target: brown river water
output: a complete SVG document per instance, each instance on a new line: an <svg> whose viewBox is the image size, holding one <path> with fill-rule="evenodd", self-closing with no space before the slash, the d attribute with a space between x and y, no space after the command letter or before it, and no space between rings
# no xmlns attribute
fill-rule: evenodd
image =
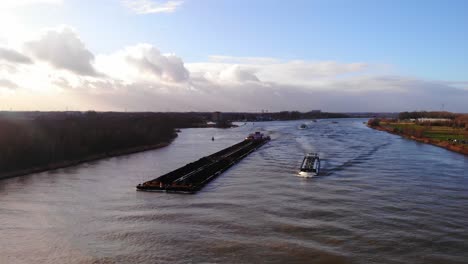
<svg viewBox="0 0 468 264"><path fill-rule="evenodd" d="M0 180L0 263L280 263L468 263L468 157L433 146L419 143L367 128L363 119L341 119L334 123L330 120L249 123L233 129L184 129L170 146L155 150L92 162L73 167L15 178ZM136 192L136 185L238 142L256 129L271 135L272 140L210 183L200 192L194 195ZM309 178L299 177L298 168L306 152L318 152L323 160L321 175ZM306 123L309 129L299 129L301 123Z"/></svg>

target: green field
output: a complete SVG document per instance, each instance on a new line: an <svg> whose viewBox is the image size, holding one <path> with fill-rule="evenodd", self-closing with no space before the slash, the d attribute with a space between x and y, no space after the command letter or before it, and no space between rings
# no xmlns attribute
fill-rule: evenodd
<svg viewBox="0 0 468 264"><path fill-rule="evenodd" d="M466 131L459 129L455 129L448 127L431 127L429 131L425 131L424 134L425 137L441 140L445 141L449 139L466 140L468 140L468 136L467 131Z"/></svg>
<svg viewBox="0 0 468 264"><path fill-rule="evenodd" d="M391 128L396 132L407 134L411 135L412 132L415 135L420 135L423 137L437 140L442 141L447 141L456 139L458 141L463 140L468 141L468 131L459 128L455 128L443 126L424 126L412 123L381 123L381 126ZM415 132L419 130L419 133Z"/></svg>

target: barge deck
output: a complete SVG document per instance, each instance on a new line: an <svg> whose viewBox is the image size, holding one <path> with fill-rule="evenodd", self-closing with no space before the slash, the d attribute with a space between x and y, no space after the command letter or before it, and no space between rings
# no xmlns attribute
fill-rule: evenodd
<svg viewBox="0 0 468 264"><path fill-rule="evenodd" d="M160 191L184 193L195 193L205 186L209 182L218 176L223 172L269 141L270 137L264 135L258 132L254 134L250 134L245 140L208 156L202 158L152 180L139 184L136 188L141 191Z"/></svg>

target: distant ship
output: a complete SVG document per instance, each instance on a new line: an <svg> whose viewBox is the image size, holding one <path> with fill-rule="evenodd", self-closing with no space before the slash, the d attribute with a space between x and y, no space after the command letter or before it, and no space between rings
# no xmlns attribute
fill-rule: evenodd
<svg viewBox="0 0 468 264"><path fill-rule="evenodd" d="M311 172L315 174L316 175L318 175L320 171L320 159L317 153L314 154L310 153L308 154L306 154L306 156L304 158L300 168L300 171L305 172Z"/></svg>

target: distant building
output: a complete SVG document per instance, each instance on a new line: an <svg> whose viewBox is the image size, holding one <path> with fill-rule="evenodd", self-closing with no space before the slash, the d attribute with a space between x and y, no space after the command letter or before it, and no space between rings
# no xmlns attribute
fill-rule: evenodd
<svg viewBox="0 0 468 264"><path fill-rule="evenodd" d="M255 118L256 121L271 121L274 119L269 115L261 114L263 115L257 115Z"/></svg>
<svg viewBox="0 0 468 264"><path fill-rule="evenodd" d="M451 121L450 119L444 118L417 118L419 119L415 119L419 122L440 122Z"/></svg>

